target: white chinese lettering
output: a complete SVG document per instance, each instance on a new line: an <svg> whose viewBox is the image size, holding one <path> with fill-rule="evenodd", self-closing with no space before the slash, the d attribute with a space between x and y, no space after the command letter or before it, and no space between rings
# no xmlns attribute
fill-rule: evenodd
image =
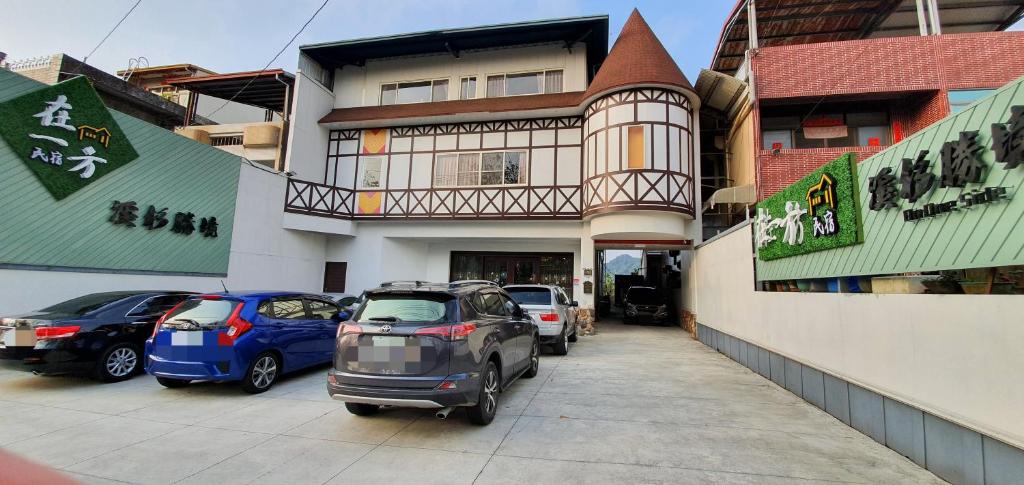
<svg viewBox="0 0 1024 485"><path fill-rule="evenodd" d="M68 147L68 142L62 139L54 137L43 135L33 134L29 134L29 138L40 139L50 141L64 147Z"/></svg>
<svg viewBox="0 0 1024 485"><path fill-rule="evenodd" d="M804 237L804 228L800 218L808 212L800 207L800 202L786 201L786 215L783 220L783 224L785 229L783 240L786 244L793 246L802 244Z"/></svg>
<svg viewBox="0 0 1024 485"><path fill-rule="evenodd" d="M68 110L73 108L67 101L67 97L61 93L54 101L44 103L48 106L42 112L34 114L33 116L41 119L41 126L48 126L59 127L71 131L76 131L76 127L67 124L70 117Z"/></svg>
<svg viewBox="0 0 1024 485"><path fill-rule="evenodd" d="M90 146L88 146L82 149L84 156L75 156L67 157L68 160L73 161L78 161L80 162L68 171L82 171L78 174L82 178L90 178L94 173L96 168L94 163L102 163L106 164L108 160L94 156L96 152L94 148Z"/></svg>

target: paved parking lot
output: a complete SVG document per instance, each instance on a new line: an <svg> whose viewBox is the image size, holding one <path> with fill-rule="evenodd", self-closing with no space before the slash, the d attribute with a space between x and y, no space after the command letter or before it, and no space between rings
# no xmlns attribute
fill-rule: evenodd
<svg viewBox="0 0 1024 485"><path fill-rule="evenodd" d="M538 378L518 381L502 398L499 415L489 427L470 426L460 410L441 422L426 411L390 410L370 418L357 418L329 399L324 388L324 368L293 375L262 396L245 395L235 384L200 384L177 390L164 389L147 375L122 383L101 385L82 378L32 376L7 363L0 371L0 447L58 469L87 483L316 483L590 483L790 483L794 482L885 483L941 483L936 477L736 363L690 339L678 328L637 327L605 324L600 335L580 339L566 358L544 355Z"/></svg>

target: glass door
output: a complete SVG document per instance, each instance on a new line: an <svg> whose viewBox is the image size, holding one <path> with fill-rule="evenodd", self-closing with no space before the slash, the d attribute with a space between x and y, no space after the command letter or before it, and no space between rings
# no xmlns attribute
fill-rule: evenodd
<svg viewBox="0 0 1024 485"><path fill-rule="evenodd" d="M504 286L511 283L509 276L509 258L501 256L485 256L483 266L483 279L493 281L500 286Z"/></svg>
<svg viewBox="0 0 1024 485"><path fill-rule="evenodd" d="M513 261L513 279L512 283L519 284L535 284L540 283L539 272L540 262L539 258L515 258Z"/></svg>

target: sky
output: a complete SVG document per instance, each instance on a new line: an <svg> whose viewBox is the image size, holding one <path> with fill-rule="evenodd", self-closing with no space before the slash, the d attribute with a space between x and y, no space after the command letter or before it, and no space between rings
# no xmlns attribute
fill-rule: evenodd
<svg viewBox="0 0 1024 485"><path fill-rule="evenodd" d="M585 15L608 14L610 47L633 7L637 7L690 81L695 83L701 68L708 67L717 39L733 0L617 1L551 0L418 0L379 0L375 1L330 0L327 6L272 66L295 72L299 45L428 30ZM323 0L179 0L175 2L144 0L87 62L110 73L127 67L130 59L145 57L151 66L182 63L195 64L217 72L253 71L261 69L321 4ZM132 6L135 0L36 0L11 2L0 12L0 49L11 61L63 52L81 61Z"/></svg>

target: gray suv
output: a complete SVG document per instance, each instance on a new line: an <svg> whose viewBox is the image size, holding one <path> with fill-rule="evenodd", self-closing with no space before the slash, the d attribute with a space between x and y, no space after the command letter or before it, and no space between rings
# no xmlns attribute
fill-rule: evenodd
<svg viewBox="0 0 1024 485"><path fill-rule="evenodd" d="M343 401L350 412L362 416L374 414L383 406L389 406L437 409L437 416L443 419L456 407L466 407L471 423L486 425L492 421L497 410L499 394L520 376L536 377L539 364L539 332L533 321L506 292L492 283L472 281L447 283L415 282L384 283L381 287L366 292L362 304L352 318L338 327L333 368L329 371L327 389L332 398Z"/></svg>

